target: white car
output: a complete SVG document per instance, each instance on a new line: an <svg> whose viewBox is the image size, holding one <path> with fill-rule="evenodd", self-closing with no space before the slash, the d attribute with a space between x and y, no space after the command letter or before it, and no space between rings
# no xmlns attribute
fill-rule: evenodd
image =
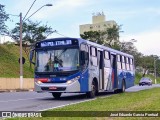
<svg viewBox="0 0 160 120"><path fill-rule="evenodd" d="M150 85L148 86L152 85L152 80L150 78L145 77L141 78L141 79L139 83L139 86L148 85Z"/></svg>

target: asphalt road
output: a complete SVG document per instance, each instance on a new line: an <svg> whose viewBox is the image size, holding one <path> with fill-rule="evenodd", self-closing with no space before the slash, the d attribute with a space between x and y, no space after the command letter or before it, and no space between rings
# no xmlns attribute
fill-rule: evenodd
<svg viewBox="0 0 160 120"><path fill-rule="evenodd" d="M45 93L27 92L7 92L5 93L0 93L0 111L41 111L46 110L52 108L60 107L72 104L75 104L81 102L91 100L95 100L93 99L88 99L85 94L71 94L65 93L67 94L62 94L62 97L58 100L54 99L50 93ZM160 87L160 85L153 85L151 86L135 86L125 90L127 91L125 92L136 92L141 90L148 89L155 87ZM101 93L97 96L100 97L108 97L114 93Z"/></svg>

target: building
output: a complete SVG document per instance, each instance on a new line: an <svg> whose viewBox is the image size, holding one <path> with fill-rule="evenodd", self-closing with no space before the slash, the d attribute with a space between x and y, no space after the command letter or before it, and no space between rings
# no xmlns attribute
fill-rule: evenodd
<svg viewBox="0 0 160 120"><path fill-rule="evenodd" d="M87 24L81 25L79 26L80 32L80 34L83 34L84 32L91 31L102 31L106 29L108 27L112 27L113 25L117 25L115 21L113 20L107 21L105 20L105 16L103 12L101 13L93 14L92 19L92 24Z"/></svg>

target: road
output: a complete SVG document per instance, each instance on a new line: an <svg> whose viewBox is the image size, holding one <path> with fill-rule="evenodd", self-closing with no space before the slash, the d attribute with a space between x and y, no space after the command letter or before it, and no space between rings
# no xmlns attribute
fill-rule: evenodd
<svg viewBox="0 0 160 120"><path fill-rule="evenodd" d="M71 104L75 104L81 102L90 100L94 100L95 99L90 99L86 98L85 94L62 94L62 98L61 98L58 100L54 99L50 93L45 93L27 92L6 92L4 93L0 93L0 111L41 111L46 110L52 108L60 107L65 106ZM135 86L125 90L127 91L125 92L136 92L141 90L148 89L155 87L160 87L160 85L153 85L151 86ZM97 96L100 97L108 97L114 93L101 93Z"/></svg>

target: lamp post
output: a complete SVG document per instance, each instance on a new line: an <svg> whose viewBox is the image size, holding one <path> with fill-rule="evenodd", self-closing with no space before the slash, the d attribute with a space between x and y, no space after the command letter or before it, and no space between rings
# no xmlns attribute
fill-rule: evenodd
<svg viewBox="0 0 160 120"><path fill-rule="evenodd" d="M26 19L24 21L28 20L28 19L41 9L46 6L52 6L52 4L47 4L42 6L33 13Z"/></svg>
<svg viewBox="0 0 160 120"><path fill-rule="evenodd" d="M46 6L52 6L52 4L47 4L45 5L44 5L37 10L26 19L23 19L22 21L22 13L20 13L20 89L24 88L23 87L23 64L22 61L23 63L22 58L22 31L23 27L22 29L23 24L24 23L22 22L27 20L33 15L41 9ZM30 10L34 3L33 3L29 10L28 9L27 15L29 11ZM33 1L35 2L37 0ZM26 15L25 16L26 18Z"/></svg>
<svg viewBox="0 0 160 120"><path fill-rule="evenodd" d="M23 70L22 57L22 13L20 13L20 89L22 89L23 81Z"/></svg>

